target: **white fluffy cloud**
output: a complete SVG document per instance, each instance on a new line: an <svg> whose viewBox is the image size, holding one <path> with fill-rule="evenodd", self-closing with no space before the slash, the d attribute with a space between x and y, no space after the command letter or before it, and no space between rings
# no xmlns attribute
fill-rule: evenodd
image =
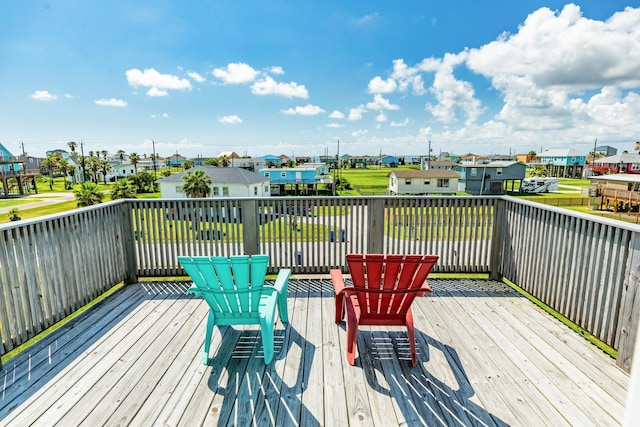
<svg viewBox="0 0 640 427"><path fill-rule="evenodd" d="M363 115L366 111L366 109L363 104L359 106L354 108L350 109L348 117L348 120L353 121L361 120L363 116Z"/></svg>
<svg viewBox="0 0 640 427"><path fill-rule="evenodd" d="M127 106L127 102L123 100L114 98L105 99L107 98L101 98L103 99L98 99L93 102L97 105L104 106L116 107L120 107L121 108Z"/></svg>
<svg viewBox="0 0 640 427"><path fill-rule="evenodd" d="M202 83L206 81L205 77L204 77L200 74L196 72L188 72L187 75L195 81L199 83Z"/></svg>
<svg viewBox="0 0 640 427"><path fill-rule="evenodd" d="M334 119L344 119L345 117L344 113L340 112L342 111L335 110L331 112L328 117Z"/></svg>
<svg viewBox="0 0 640 427"><path fill-rule="evenodd" d="M148 87L147 95L152 97L167 96L168 94L167 90L188 90L192 87L189 80L173 75L159 73L156 69L150 68L143 71L136 69L130 69L125 72L129 85L133 87Z"/></svg>
<svg viewBox="0 0 640 427"><path fill-rule="evenodd" d="M239 116L235 115L227 115L229 116L224 116L218 119L218 122L225 124L239 124L243 122L241 118Z"/></svg>
<svg viewBox="0 0 640 427"><path fill-rule="evenodd" d="M217 68L213 70L212 74L226 83L231 84L249 83L255 80L260 73L247 64L243 63L229 63L226 68Z"/></svg>
<svg viewBox="0 0 640 427"><path fill-rule="evenodd" d="M394 79L388 78L385 80L378 76L376 76L369 82L368 87L368 92L376 94L379 93L393 93L396 89L397 85Z"/></svg>
<svg viewBox="0 0 640 427"><path fill-rule="evenodd" d="M294 108L290 108L286 110L281 110L282 113L286 115L297 115L312 116L320 114L326 111L318 106L309 104L305 106L297 106Z"/></svg>
<svg viewBox="0 0 640 427"><path fill-rule="evenodd" d="M390 124L391 127L404 127L408 125L409 123L409 118L405 118L402 122L391 121Z"/></svg>
<svg viewBox="0 0 640 427"><path fill-rule="evenodd" d="M36 90L31 96L32 99L40 101L52 101L57 99L58 97L48 91L44 90Z"/></svg>
<svg viewBox="0 0 640 427"><path fill-rule="evenodd" d="M372 102L367 103L366 107L371 110L398 110L400 109L399 105L391 104L389 100L385 99L381 94L375 94Z"/></svg>
<svg viewBox="0 0 640 427"><path fill-rule="evenodd" d="M291 98L296 97L306 99L308 98L308 91L304 85L299 85L295 82L286 83L276 82L273 78L266 76L265 78L254 83L251 88L252 92L257 95L276 95Z"/></svg>

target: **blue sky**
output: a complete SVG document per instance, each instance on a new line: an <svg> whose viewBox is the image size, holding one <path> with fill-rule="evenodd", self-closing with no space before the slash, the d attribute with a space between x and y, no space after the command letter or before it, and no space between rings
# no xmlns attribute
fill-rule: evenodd
<svg viewBox="0 0 640 427"><path fill-rule="evenodd" d="M83 142L85 152L103 150L152 154L152 141L158 155L209 156L230 150L252 156L285 154L291 156L335 154L339 145L341 154L427 154L429 141L434 152L504 154L570 147L587 154L595 143L631 151L640 137L640 3L594 0L577 3L528 1L346 1L282 0L260 1L34 1L0 0L0 142L16 154L44 155L47 150L67 147L67 141Z"/></svg>

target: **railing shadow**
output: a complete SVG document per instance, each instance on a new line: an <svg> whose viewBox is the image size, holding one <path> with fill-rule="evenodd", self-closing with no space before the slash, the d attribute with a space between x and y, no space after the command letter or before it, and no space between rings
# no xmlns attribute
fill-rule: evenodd
<svg viewBox="0 0 640 427"><path fill-rule="evenodd" d="M214 394L211 412L217 420L217 425L293 425L320 426L320 423L305 406L299 397L307 387L307 381L314 361L315 346L302 337L290 323L285 329L275 329L274 361L265 366L263 361L260 330L238 330L232 327L224 327L222 341L215 356L209 359L211 374L208 381L209 388ZM285 360L299 360L298 366L292 368L289 363L285 364Z"/></svg>
<svg viewBox="0 0 640 427"><path fill-rule="evenodd" d="M455 349L417 330L416 337L418 348L418 367L411 368L411 354L405 332L361 331L358 337L360 346L359 363L362 367L369 386L378 393L388 396L394 399L402 414L408 424L484 426L506 427L508 424L471 400L475 393L470 383L462 363ZM444 379L439 378L425 367L425 362L429 361L434 350L442 353L448 365L448 378Z"/></svg>

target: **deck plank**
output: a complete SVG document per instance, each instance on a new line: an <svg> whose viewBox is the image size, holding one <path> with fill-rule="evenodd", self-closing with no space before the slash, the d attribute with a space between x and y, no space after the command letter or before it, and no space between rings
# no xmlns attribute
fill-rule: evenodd
<svg viewBox="0 0 640 427"><path fill-rule="evenodd" d="M365 327L359 331L356 367L346 363L344 324L334 324L334 303L330 280L292 279L289 297L290 325L276 325L276 354L273 363L264 366L259 330L256 326L215 329L208 365L202 364L202 348L208 307L198 298L183 295L187 282L142 283L126 287L10 361L0 373L3 384L0 406L0 425L12 426L35 424L134 425L329 425L487 425L615 425L621 423L629 377L615 366L615 361L555 319L499 282L476 280L429 280L436 294L415 300L414 309L419 365L411 368L405 329Z"/></svg>

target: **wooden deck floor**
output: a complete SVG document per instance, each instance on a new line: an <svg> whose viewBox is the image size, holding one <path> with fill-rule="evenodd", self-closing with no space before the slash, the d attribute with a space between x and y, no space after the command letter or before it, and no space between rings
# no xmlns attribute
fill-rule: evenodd
<svg viewBox="0 0 640 427"><path fill-rule="evenodd" d="M419 366L411 368L405 332L400 329L360 329L356 367L346 364L344 325L335 325L332 291L328 279L291 280L289 294L290 326L277 325L275 361L264 367L257 328L227 328L222 335L215 331L209 366L202 365L202 350L207 309L202 300L184 296L187 282L146 282L128 286L21 355L6 363L1 375L0 425L18 426L37 425L188 425L288 425L319 426L374 425L601 426L620 425L623 416L628 378L607 355L501 283L478 280L429 280L436 294L416 300L414 307L419 356Z"/></svg>

